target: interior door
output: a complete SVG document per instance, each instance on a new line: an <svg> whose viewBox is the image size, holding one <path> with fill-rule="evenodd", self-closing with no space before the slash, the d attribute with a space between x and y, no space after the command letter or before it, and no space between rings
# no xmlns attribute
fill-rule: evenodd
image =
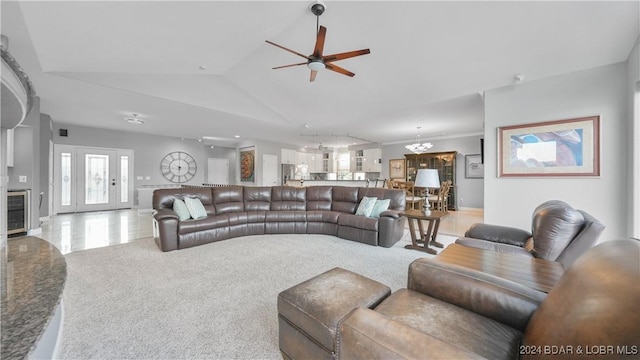
<svg viewBox="0 0 640 360"><path fill-rule="evenodd" d="M225 185L229 184L229 160L221 158L208 158L208 166L207 183L212 184L221 184Z"/></svg>
<svg viewBox="0 0 640 360"><path fill-rule="evenodd" d="M278 159L277 155L263 154L263 160L262 175L263 173L262 182L262 186L274 186L278 185Z"/></svg>
<svg viewBox="0 0 640 360"><path fill-rule="evenodd" d="M76 211L92 211L116 209L116 192L118 183L117 178L117 152L114 150L107 150L87 148L77 148L77 190L76 194L77 202Z"/></svg>

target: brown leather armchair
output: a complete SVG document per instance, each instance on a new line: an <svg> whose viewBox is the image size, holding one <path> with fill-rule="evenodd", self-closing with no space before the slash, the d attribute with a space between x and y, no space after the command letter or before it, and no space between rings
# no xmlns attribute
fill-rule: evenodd
<svg viewBox="0 0 640 360"><path fill-rule="evenodd" d="M640 242L632 240L620 240L603 243L589 250L570 266L547 296L512 282L468 269L427 259L416 260L409 266L408 289L402 289L393 293L373 309L358 307L339 324L336 354L340 359L382 359L399 358L412 359L439 358L454 359L473 358L503 359L564 358L582 359L591 355L598 359L637 359L640 354L640 316L638 312L640 301Z"/></svg>
<svg viewBox="0 0 640 360"><path fill-rule="evenodd" d="M584 211L575 209L565 202L557 200L549 200L540 205L533 211L531 232L517 228L488 224L474 224L466 231L465 236L456 240L457 244L501 252L517 254L553 261L561 262L566 268L595 243L602 233L605 226L591 215Z"/></svg>

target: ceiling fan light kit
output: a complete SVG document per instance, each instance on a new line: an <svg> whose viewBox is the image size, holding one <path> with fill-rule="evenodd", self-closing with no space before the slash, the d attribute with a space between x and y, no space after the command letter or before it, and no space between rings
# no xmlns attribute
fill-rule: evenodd
<svg viewBox="0 0 640 360"><path fill-rule="evenodd" d="M315 79L318 71L326 69L351 77L355 76L355 73L349 71L334 64L333 62L371 53L369 49L365 49L329 55L323 55L324 46L327 28L319 25L319 16L323 14L326 9L324 3L320 1L316 1L311 5L310 9L317 19L316 42L313 53L307 56L270 41L266 39L266 42L287 51L306 59L308 61L300 63L285 65L272 68L277 69L305 65L311 70L310 79L312 83Z"/></svg>

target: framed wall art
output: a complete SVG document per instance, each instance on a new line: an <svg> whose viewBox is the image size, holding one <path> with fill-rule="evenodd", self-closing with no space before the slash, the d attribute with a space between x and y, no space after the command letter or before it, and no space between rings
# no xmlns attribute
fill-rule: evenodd
<svg viewBox="0 0 640 360"><path fill-rule="evenodd" d="M599 132L600 116L578 118L502 127L498 128L498 177L561 176L600 176L600 136Z"/></svg>
<svg viewBox="0 0 640 360"><path fill-rule="evenodd" d="M465 155L465 178L484 178L484 165L482 162L482 154L474 154L472 155Z"/></svg>
<svg viewBox="0 0 640 360"><path fill-rule="evenodd" d="M255 150L251 149L252 150L240 150L240 180L243 182L254 182L255 178Z"/></svg>
<svg viewBox="0 0 640 360"><path fill-rule="evenodd" d="M389 160L389 178L392 179L405 179L406 170L406 166L405 159L393 159Z"/></svg>

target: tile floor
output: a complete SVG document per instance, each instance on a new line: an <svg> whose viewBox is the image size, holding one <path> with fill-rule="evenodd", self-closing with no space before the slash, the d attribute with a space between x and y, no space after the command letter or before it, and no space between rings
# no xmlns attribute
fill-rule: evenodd
<svg viewBox="0 0 640 360"><path fill-rule="evenodd" d="M76 251L124 243L152 236L152 217L151 212L139 212L134 209L122 210L55 215L41 225L42 233L36 236L40 237L54 244L64 254ZM479 209L467 209L456 211L452 211L441 222L439 234L461 236L470 225L477 222L483 222L483 211Z"/></svg>

